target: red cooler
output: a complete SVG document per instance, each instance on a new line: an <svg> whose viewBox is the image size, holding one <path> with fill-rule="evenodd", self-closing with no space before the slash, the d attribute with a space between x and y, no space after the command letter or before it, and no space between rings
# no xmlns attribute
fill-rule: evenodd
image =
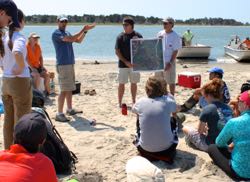
<svg viewBox="0 0 250 182"><path fill-rule="evenodd" d="M194 88L192 89L199 88L201 84L201 75L199 73L189 72L183 72L178 74L178 85L181 86L189 88Z"/></svg>

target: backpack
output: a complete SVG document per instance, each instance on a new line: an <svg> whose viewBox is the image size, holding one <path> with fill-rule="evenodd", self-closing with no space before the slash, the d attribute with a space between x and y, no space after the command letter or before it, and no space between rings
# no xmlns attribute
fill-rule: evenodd
<svg viewBox="0 0 250 182"><path fill-rule="evenodd" d="M36 89L33 89L33 94L32 103L32 107L37 107L42 108L44 107L45 99L43 93Z"/></svg>
<svg viewBox="0 0 250 182"><path fill-rule="evenodd" d="M75 164L77 163L77 158L75 154L71 151L68 148L53 124L48 114L45 110L41 108L33 107L31 112L35 112L40 114L47 120L46 124L48 132L46 140L44 144L41 149L41 152L51 159L54 165L57 174L70 174L76 170Z"/></svg>

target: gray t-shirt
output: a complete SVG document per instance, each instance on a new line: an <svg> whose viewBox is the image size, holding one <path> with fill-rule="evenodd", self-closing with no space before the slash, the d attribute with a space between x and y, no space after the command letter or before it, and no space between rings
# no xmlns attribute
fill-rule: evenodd
<svg viewBox="0 0 250 182"><path fill-rule="evenodd" d="M176 104L173 96L169 95L164 95L166 96L158 97L153 99L149 98L142 98L136 102L136 103L133 107L132 111L139 115L140 131L139 145L145 150L149 152L159 152L168 149L174 142L174 137L172 132L170 123L171 113L176 111Z"/></svg>

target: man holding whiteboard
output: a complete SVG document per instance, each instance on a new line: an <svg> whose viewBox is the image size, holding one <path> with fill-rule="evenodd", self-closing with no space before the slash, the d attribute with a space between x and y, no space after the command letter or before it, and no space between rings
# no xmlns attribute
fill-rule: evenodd
<svg viewBox="0 0 250 182"><path fill-rule="evenodd" d="M119 70L118 79L119 83L118 90L118 97L119 107L121 107L122 103L122 99L124 94L125 88L125 84L128 83L128 78L129 78L131 85L131 91L133 105L135 103L136 99L137 88L137 84L140 80L140 74L137 72L133 72L132 68L133 66L131 63L130 45L130 41L131 39L142 38L142 35L134 30L134 24L135 24L134 20L130 17L124 17L123 22L123 27L124 31L117 36L115 47L115 52L119 60Z"/></svg>
<svg viewBox="0 0 250 182"><path fill-rule="evenodd" d="M170 92L174 97L175 92L176 72L176 58L178 51L182 46L180 37L179 36L176 32L172 30L174 26L174 19L170 17L166 17L163 21L164 30L160 31L156 36L163 39L163 48L164 54L165 68L164 72L156 72L155 75L157 77L165 78L164 79L169 85Z"/></svg>

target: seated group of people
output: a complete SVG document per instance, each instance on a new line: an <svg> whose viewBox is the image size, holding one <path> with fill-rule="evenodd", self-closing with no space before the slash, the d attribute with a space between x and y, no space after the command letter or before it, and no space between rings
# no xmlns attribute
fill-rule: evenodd
<svg viewBox="0 0 250 182"><path fill-rule="evenodd" d="M250 125L248 124L250 121L250 89L241 90L241 94L238 96L237 101L233 101L232 105L229 103L230 97L228 88L223 80L223 70L219 68L213 68L209 71L210 81L195 91L191 98L182 105L178 107L173 96L166 91L166 82L155 77L150 77L147 81L145 89L147 97L139 99L133 106L132 111L137 114L137 137L134 142L141 156L151 161L157 160L161 160L169 163L173 163L176 152L176 148L178 144L177 127L178 120L176 116L178 112L186 112L198 103L202 109L196 128L185 126L182 129L186 139L187 143L195 148L208 153L216 164L230 176L234 179L245 180L250 178Z"/></svg>

